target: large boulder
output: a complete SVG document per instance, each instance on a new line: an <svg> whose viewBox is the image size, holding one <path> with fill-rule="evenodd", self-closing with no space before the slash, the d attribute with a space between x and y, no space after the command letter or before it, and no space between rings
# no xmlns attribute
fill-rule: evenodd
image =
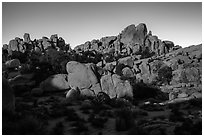
<svg viewBox="0 0 204 137"><path fill-rule="evenodd" d="M131 68L132 68L134 64L134 59L133 61L132 57L128 56L129 57L121 58L118 60L118 64L123 64L130 67Z"/></svg>
<svg viewBox="0 0 204 137"><path fill-rule="evenodd" d="M68 81L68 75L66 74L55 74L57 75L53 75L49 77L44 81L40 83L40 87L43 91L48 92L52 92L57 91L70 89L70 87Z"/></svg>
<svg viewBox="0 0 204 137"><path fill-rule="evenodd" d="M102 75L101 81L101 85L102 91L106 93L106 94L110 96L110 98L112 98L116 97L116 91L115 93L114 83L113 83L111 74L103 76Z"/></svg>
<svg viewBox="0 0 204 137"><path fill-rule="evenodd" d="M5 112L5 111L7 112L14 113L15 111L15 98L13 90L6 79L3 77L2 78L2 111Z"/></svg>
<svg viewBox="0 0 204 137"><path fill-rule="evenodd" d="M69 101L75 101L78 97L79 99L80 93L80 92L78 88L76 87L74 87L68 91L66 95L66 99Z"/></svg>
<svg viewBox="0 0 204 137"><path fill-rule="evenodd" d="M133 96L133 89L129 81L127 80L123 80L120 78L122 77L116 74L113 74L112 77L112 79L114 86L117 97L117 98L121 98L125 97L132 98Z"/></svg>
<svg viewBox="0 0 204 137"><path fill-rule="evenodd" d="M89 89L94 87L94 92L98 92L100 89L100 85L98 84L99 82L96 75L96 71L94 66L95 65L91 63L87 64L86 65L75 61L71 61L67 63L66 68L68 75L69 75L68 80L71 87L78 87L80 90L85 89Z"/></svg>
<svg viewBox="0 0 204 137"><path fill-rule="evenodd" d="M144 43L145 37L147 34L147 28L145 24L141 23L139 25L135 27L135 25L134 24L130 25L123 30L121 36L121 42L125 44L126 46L129 43L135 43L133 44L138 43L139 45L143 45Z"/></svg>
<svg viewBox="0 0 204 137"><path fill-rule="evenodd" d="M113 74L112 77L109 73L109 75L106 75L101 78L101 82L102 92L104 92L108 95L109 95L110 98L118 98L127 97L132 98L133 96L133 89L129 81L127 80L123 80L120 78L122 77L116 74Z"/></svg>

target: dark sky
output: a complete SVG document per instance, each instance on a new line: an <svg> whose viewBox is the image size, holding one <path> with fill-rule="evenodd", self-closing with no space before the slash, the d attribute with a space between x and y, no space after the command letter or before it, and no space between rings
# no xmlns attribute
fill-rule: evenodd
<svg viewBox="0 0 204 137"><path fill-rule="evenodd" d="M152 31L153 35L157 35L161 40L170 40L179 45L183 46L183 47L195 44L200 44L202 41L202 3L175 3L161 3L157 2L151 3L150 2L142 3L137 2L129 3L120 2L116 3L69 3L71 2L63 3L24 3L4 3L2 5L2 40L3 44L8 44L10 40L16 37L23 37L24 32L30 33L31 39L40 38L44 36L50 37L51 34L57 34L65 39L66 43L70 43L72 47L94 39L99 39L105 36L117 35L128 25L133 24L146 23L148 30Z"/></svg>

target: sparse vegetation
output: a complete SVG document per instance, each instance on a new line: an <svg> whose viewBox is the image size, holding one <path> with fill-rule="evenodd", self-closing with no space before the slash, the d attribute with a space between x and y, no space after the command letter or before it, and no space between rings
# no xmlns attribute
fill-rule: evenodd
<svg viewBox="0 0 204 137"><path fill-rule="evenodd" d="M59 123L56 123L55 127L52 129L51 134L54 135L63 135L64 133L64 126L62 122L57 122Z"/></svg>
<svg viewBox="0 0 204 137"><path fill-rule="evenodd" d="M46 126L41 120L36 118L37 117L31 116L24 116L26 117L16 119L13 121L8 120L8 119L4 121L3 119L2 130L2 134L5 135L42 135L47 134L47 131Z"/></svg>
<svg viewBox="0 0 204 137"><path fill-rule="evenodd" d="M129 108L122 108L116 111L116 124L115 122L116 130L119 131L125 131L129 129L134 126L135 122L135 120L133 116L132 110Z"/></svg>

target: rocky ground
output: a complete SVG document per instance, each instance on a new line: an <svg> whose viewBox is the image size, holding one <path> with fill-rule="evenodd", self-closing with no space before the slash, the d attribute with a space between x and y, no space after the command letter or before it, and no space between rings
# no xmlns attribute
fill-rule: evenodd
<svg viewBox="0 0 204 137"><path fill-rule="evenodd" d="M99 135L104 134L108 135L123 134L155 135L156 134L172 135L179 134L202 134L202 45L193 45L186 48L182 48L170 41L162 41L150 31L147 34L147 28L145 24L139 24L138 26L132 25L128 26L117 36L104 37L99 40L93 40L77 46L72 50L63 38L53 35L50 38L44 37L38 40L31 40L28 33L24 33L24 39L16 37L7 44L3 45L2 52L2 109L3 113L2 122L2 130L3 134L14 134L18 135L25 134L37 135L42 134L54 135L64 134Z"/></svg>

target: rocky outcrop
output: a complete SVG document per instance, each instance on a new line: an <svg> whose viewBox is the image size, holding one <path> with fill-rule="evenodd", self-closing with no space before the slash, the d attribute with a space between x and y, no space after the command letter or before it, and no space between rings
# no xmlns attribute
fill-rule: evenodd
<svg viewBox="0 0 204 137"><path fill-rule="evenodd" d="M134 24L130 25L123 30L119 35L115 36L110 36L104 37L99 40L97 40L87 41L86 43L79 45L74 48L74 50L79 51L95 50L99 52L106 53L114 53L116 56L120 54L121 55L128 55L141 54L139 55L150 54L143 56L161 55L166 54L176 49L180 48L181 47L174 48L174 43L170 41L167 40L163 41L159 39L156 35L153 36L151 30L147 35L147 28L146 24L142 23L138 24L140 25L135 26Z"/></svg>
<svg viewBox="0 0 204 137"><path fill-rule="evenodd" d="M182 48L171 41L167 40L162 41L158 36L152 34L152 32L147 33L147 26L143 23L136 26L132 24L125 28L121 33L116 36L109 36L103 37L99 40L95 39L76 46L74 50L71 50L70 45L65 43L64 39L55 34L50 37L42 37L42 39L34 40L30 40L30 34L26 33L24 34L23 39L17 37L9 42L9 45L4 45L2 49L3 53L3 62L5 63L3 68L4 74L8 79L13 78L19 75L20 71L16 70L20 65L29 64L30 71L38 74L42 74L43 78L39 79L36 85L44 80L40 85L41 89L46 92L48 91L67 90L71 88L78 88L81 95L88 96L95 96L100 92L104 92L112 98L119 97L123 97L127 96L132 97L132 87L129 81L134 81L153 84L161 87L162 91L170 93L188 87L192 89L193 86L196 90L200 90L202 73L202 45L193 45L186 48ZM173 86L173 88L162 88L166 84L169 86ZM186 85L179 87L174 87L180 83ZM177 97L185 97L186 94L182 93ZM29 85L30 83L26 81L28 79L23 79L25 83ZM33 91L38 93L38 89Z"/></svg>

